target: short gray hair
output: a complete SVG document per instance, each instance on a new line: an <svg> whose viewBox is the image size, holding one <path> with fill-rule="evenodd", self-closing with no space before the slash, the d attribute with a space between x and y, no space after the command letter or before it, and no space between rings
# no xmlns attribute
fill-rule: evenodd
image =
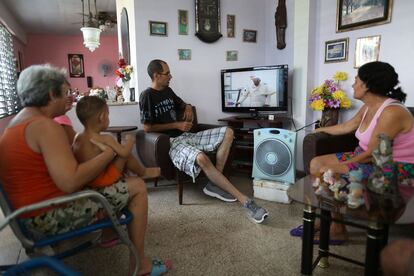
<svg viewBox="0 0 414 276"><path fill-rule="evenodd" d="M51 91L55 97L62 97L61 88L64 83L68 83L65 70L54 67L49 64L43 64L41 65L32 65L21 72L17 84L17 92L23 107L35 106L38 107L46 106L50 100L49 93Z"/></svg>

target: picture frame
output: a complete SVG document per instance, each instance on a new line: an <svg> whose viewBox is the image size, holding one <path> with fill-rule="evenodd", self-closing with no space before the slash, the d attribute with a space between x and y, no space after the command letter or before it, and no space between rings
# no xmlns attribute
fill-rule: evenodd
<svg viewBox="0 0 414 276"><path fill-rule="evenodd" d="M212 43L216 41L222 37L221 30L220 4L220 0L195 0L195 35L202 41L208 43Z"/></svg>
<svg viewBox="0 0 414 276"><path fill-rule="evenodd" d="M150 35L157 36L167 36L168 34L167 28L168 26L167 22L153 21L149 21L149 27Z"/></svg>
<svg viewBox="0 0 414 276"><path fill-rule="evenodd" d="M226 61L237 61L238 59L238 51L236 50L228 50L230 51L226 51Z"/></svg>
<svg viewBox="0 0 414 276"><path fill-rule="evenodd" d="M235 36L235 15L232 15L228 14L227 17L227 37L232 38L236 37Z"/></svg>
<svg viewBox="0 0 414 276"><path fill-rule="evenodd" d="M378 0L372 3L374 1L356 0L351 1L347 0L337 0L337 21L336 32L342 32L384 24L389 23L391 19L393 0Z"/></svg>
<svg viewBox="0 0 414 276"><path fill-rule="evenodd" d="M358 68L365 64L366 63L374 61L378 61L380 48L380 44L381 36L379 35L374 35L376 36L361 37L357 39L356 43L354 68Z"/></svg>
<svg viewBox="0 0 414 276"><path fill-rule="evenodd" d="M191 60L191 49L178 49L178 54L179 60Z"/></svg>
<svg viewBox="0 0 414 276"><path fill-rule="evenodd" d="M83 78L85 77L84 66L84 62L83 55L81 54L68 54L69 72L70 77L73 78Z"/></svg>
<svg viewBox="0 0 414 276"><path fill-rule="evenodd" d="M341 39L326 41L325 44L325 63L342 62L347 61L348 59L349 38L341 38Z"/></svg>
<svg viewBox="0 0 414 276"><path fill-rule="evenodd" d="M188 35L188 11L186 10L178 10L178 31L179 35Z"/></svg>
<svg viewBox="0 0 414 276"><path fill-rule="evenodd" d="M256 43L257 41L257 30L252 30L244 29L243 32L243 42L247 42Z"/></svg>

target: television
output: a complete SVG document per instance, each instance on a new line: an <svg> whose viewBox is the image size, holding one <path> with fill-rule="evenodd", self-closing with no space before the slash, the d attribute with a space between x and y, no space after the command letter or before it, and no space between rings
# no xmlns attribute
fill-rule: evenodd
<svg viewBox="0 0 414 276"><path fill-rule="evenodd" d="M270 114L282 113L286 115L289 114L288 79L288 65L272 65L270 66L262 66L221 70L221 86L222 108L222 112L250 113L249 117L258 117Z"/></svg>

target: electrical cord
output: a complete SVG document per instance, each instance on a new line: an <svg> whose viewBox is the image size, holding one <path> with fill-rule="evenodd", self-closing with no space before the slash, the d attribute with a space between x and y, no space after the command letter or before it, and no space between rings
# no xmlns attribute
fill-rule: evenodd
<svg viewBox="0 0 414 276"><path fill-rule="evenodd" d="M320 122L320 120L317 120L313 122L300 128L300 129L295 130L295 132L297 132L305 128L315 124L319 124Z"/></svg>

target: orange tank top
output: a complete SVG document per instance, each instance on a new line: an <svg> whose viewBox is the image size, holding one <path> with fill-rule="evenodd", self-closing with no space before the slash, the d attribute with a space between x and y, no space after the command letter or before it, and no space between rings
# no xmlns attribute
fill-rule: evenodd
<svg viewBox="0 0 414 276"><path fill-rule="evenodd" d="M33 151L28 145L25 138L25 129L30 123L37 119L43 118L38 116L20 124L6 128L3 134L0 138L0 179L13 208L17 208L34 203L59 196L66 194L57 187L50 176L42 154ZM38 215L45 210L32 212L24 217L29 217Z"/></svg>

